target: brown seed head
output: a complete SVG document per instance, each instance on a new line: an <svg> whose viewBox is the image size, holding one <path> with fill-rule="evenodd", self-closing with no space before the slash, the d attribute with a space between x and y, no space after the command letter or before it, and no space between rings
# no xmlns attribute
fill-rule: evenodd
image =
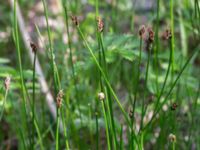
<svg viewBox="0 0 200 150"><path fill-rule="evenodd" d="M170 29L166 29L166 30L163 34L163 39L166 40L173 38L172 37L171 30Z"/></svg>
<svg viewBox="0 0 200 150"><path fill-rule="evenodd" d="M63 90L60 90L57 96L56 100L57 104L57 107L60 108L62 104L62 99L64 95L63 92Z"/></svg>
<svg viewBox="0 0 200 150"><path fill-rule="evenodd" d="M151 43L153 43L154 39L154 33L152 29L153 28L148 28L148 32L149 36L148 37L148 41Z"/></svg>
<svg viewBox="0 0 200 150"><path fill-rule="evenodd" d="M30 41L30 46L32 50L33 53L36 53L37 51L37 47L35 43L31 42Z"/></svg>
<svg viewBox="0 0 200 150"><path fill-rule="evenodd" d="M133 118L133 109L131 108L129 108L128 114L130 118Z"/></svg>
<svg viewBox="0 0 200 150"><path fill-rule="evenodd" d="M10 86L10 82L11 78L8 76L7 76L4 82L4 86L6 90L9 90Z"/></svg>
<svg viewBox="0 0 200 150"><path fill-rule="evenodd" d="M146 26L142 25L139 30L139 35L142 39L145 33L145 27Z"/></svg>
<svg viewBox="0 0 200 150"><path fill-rule="evenodd" d="M98 32L102 32L104 28L104 24L101 18L99 17L97 17L98 31Z"/></svg>
<svg viewBox="0 0 200 150"><path fill-rule="evenodd" d="M74 25L78 26L79 24L79 22L77 16L71 16L71 19Z"/></svg>
<svg viewBox="0 0 200 150"><path fill-rule="evenodd" d="M171 106L171 110L176 110L177 106L178 107L177 103L173 103Z"/></svg>
<svg viewBox="0 0 200 150"><path fill-rule="evenodd" d="M133 118L133 110L131 108L129 111L129 117L132 118Z"/></svg>

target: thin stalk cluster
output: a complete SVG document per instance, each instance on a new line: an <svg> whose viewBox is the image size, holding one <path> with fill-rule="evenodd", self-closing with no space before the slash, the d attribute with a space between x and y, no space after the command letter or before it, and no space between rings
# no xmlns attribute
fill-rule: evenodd
<svg viewBox="0 0 200 150"><path fill-rule="evenodd" d="M55 58L53 45L52 40L51 32L48 20L48 15L47 6L45 0L42 0L44 9L45 16L47 28L48 38L50 53L50 66L51 64L52 73L54 81L54 91L56 94L60 92L61 88L60 80L58 71L57 66L55 62ZM60 149L59 148L59 134L60 118L60 107L57 107L56 118L57 118L56 121L56 150Z"/></svg>
<svg viewBox="0 0 200 150"><path fill-rule="evenodd" d="M17 0L14 0L14 29L13 28L14 32L14 41L16 46L17 52L18 63L20 76L20 85L22 93L22 111L23 109L22 116L23 120L22 121L23 123L22 124L24 129L28 129L27 130L24 130L28 132L22 132L21 135L23 137L25 133L28 133L29 137L30 135L30 131L29 133L28 126L29 128L28 122L28 118L27 109L26 100L28 96L25 87L23 71L22 65L21 52L19 38L18 24L17 15ZM29 144L33 143L32 139L28 138ZM23 142L25 147L27 147L25 141ZM22 138L23 139L24 141L24 138Z"/></svg>
<svg viewBox="0 0 200 150"><path fill-rule="evenodd" d="M105 121L107 125L107 129L105 130L109 130L112 132L108 132L107 139L109 141L106 141L111 143L108 143L108 146L111 146L110 148L108 147L108 149L112 149L112 146L114 146L114 149L116 149L117 145L116 131L115 128L114 119L112 102L111 93L107 85L105 84L104 86L104 84L101 71L99 71L99 76L100 88L101 92L107 93L106 94L106 101L105 103L103 102L106 107L108 111L108 113L105 113ZM98 44L99 56L99 62L98 62L104 71L106 75L107 79L108 77L107 64L106 59L105 50L103 42L103 35L104 25L103 21L99 16L98 4L98 0L96 0L96 17L97 21L96 26L96 35ZM105 108L104 109L105 111ZM112 143L113 141L113 144Z"/></svg>
<svg viewBox="0 0 200 150"><path fill-rule="evenodd" d="M69 59L64 60L69 67L66 72L70 72L69 82L63 82L64 79L60 77L56 62L55 51L52 33L49 23L48 6L46 0L42 0L44 10L48 40L46 48L50 56L49 61L51 77L53 78L53 90L49 88L53 94L56 107L56 121L48 126L44 131L40 129L40 124L38 116L36 99L37 99L37 70L37 47L33 42L29 43L33 53L32 82L32 94L27 93L29 90L25 81L22 63L22 50L20 47L20 35L18 29L17 4L17 0L14 0L13 37L16 47L20 79L20 85L22 98L21 107L21 126L17 124L19 136L22 141L22 147L26 150L45 149L45 138L53 139L52 140L56 150L64 149L82 149L82 141L85 136L82 136L81 132L87 126L90 132L87 136L88 140L91 144L90 149L100 150L102 125L100 123L102 117L105 129L106 145L108 150L127 149L133 150L135 149L142 150L146 147L145 142L154 135L148 131L155 132L152 128L159 124L161 128L158 134L158 144L156 148L164 148L163 142L167 137L162 135L170 130L177 132L176 122L171 124L165 129L165 124L176 119L175 109L171 107L172 113L163 113L164 119L161 116L157 122L156 118L161 114L162 107L167 104L169 100L178 101L179 95L174 99L173 95L175 87L181 88L178 82L191 61L197 56L200 50L200 46L197 47L185 62L178 72L175 69L175 47L174 6L174 0L169 1L169 7L170 29L167 29L164 37L170 50L167 54L166 62L168 66L166 70L162 69L162 61L159 55L165 51L161 51L162 44L159 33L161 17L160 11L162 1L157 0L156 14L155 34L152 28L143 26L139 29L138 48L138 55L133 51L135 58L133 62L127 62L127 69L131 70L130 76L126 76L125 82L129 82L128 87L119 85L124 89L129 91L122 94L129 96L129 99L124 98L124 104L120 99L112 84L108 61L108 57L109 49L106 45L106 40L105 36L106 32L103 19L106 15L102 18L99 9L101 3L99 0L95 0L95 18L96 26L95 31L97 48L95 52L94 47L90 44L78 19L76 16L71 15L71 20L77 31L77 33L94 63L97 71L97 83L96 87L97 94L95 98L86 93L83 97L78 85L77 79L81 79L81 75L76 75L76 71L75 64L73 60L74 55L73 50L73 43L69 19L70 11L77 12L81 5L78 1L60 0L63 7L63 15L65 19L65 25L68 43L65 45L69 50ZM121 9L119 0L114 0L110 3L111 21L111 32L118 33L118 19L117 12ZM197 108L199 95L200 83L199 84L198 91L193 103L193 109L191 112L191 126L189 129L189 135L188 148L191 148L192 142L192 135L194 131L195 114L197 113ZM3 102L3 108L0 114L0 121L2 121L4 110L8 96L10 84L10 77L7 77L4 84L5 88L5 92ZM175 134L170 133L168 137L170 142L167 146L174 150L178 147ZM200 8L198 0L194 0L194 12L195 18L200 19ZM87 107L81 108L85 101L82 101L86 94L88 100L95 99L99 101L90 101ZM118 109L122 119L118 123L114 108ZM132 32L134 29L134 19L135 13L133 13L130 27ZM149 80L154 80L156 90L153 89L153 85L149 85ZM45 128L46 124L44 114L42 127ZM160 83L160 71L163 75L163 82ZM147 101L151 95L155 96L151 102ZM152 116L148 118L148 114L149 108L152 112ZM188 90L191 99L193 98L191 92ZM197 27L199 36L200 31L200 27ZM67 85L65 91L61 88ZM130 112L126 111L130 105ZM125 71L123 66L120 71ZM196 19L196 23L200 23L200 21ZM41 36L37 26L35 27ZM118 64L121 64L122 57ZM116 64L115 70L119 67ZM93 142L96 144L94 148ZM173 106L178 108L178 105ZM17 123L18 119L14 121Z"/></svg>
<svg viewBox="0 0 200 150"><path fill-rule="evenodd" d="M114 99L117 103L117 104L122 112L125 119L129 126L131 127L131 123L126 111L124 109L121 104L121 103L113 89L110 83L104 70L99 63L93 51L89 45L79 25L77 23L76 25L77 29L85 45L92 57L97 67L101 73L102 77L104 80L107 88L110 92ZM138 140L135 134L135 132L133 133L134 137L133 137L137 144L138 142ZM74 21L75 23L77 22L75 21Z"/></svg>
<svg viewBox="0 0 200 150"><path fill-rule="evenodd" d="M69 26L69 18L67 1L63 0L62 0L63 8L64 9L65 23L67 31L68 43L69 50L70 54L69 59L70 59L70 63L72 71L72 75L73 83L75 87L75 96L77 103L78 108L80 115L81 125L83 121L82 122L82 118L80 106L80 98L78 89L76 81L75 70L74 64L73 61L72 46L72 40L70 35Z"/></svg>

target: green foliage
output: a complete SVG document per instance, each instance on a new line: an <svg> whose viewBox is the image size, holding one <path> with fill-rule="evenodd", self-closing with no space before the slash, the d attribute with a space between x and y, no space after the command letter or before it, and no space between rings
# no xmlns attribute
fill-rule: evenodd
<svg viewBox="0 0 200 150"><path fill-rule="evenodd" d="M70 0L62 0L62 13L54 14L53 9L60 7L47 1L34 1L18 0L30 36L34 36L38 50L36 55L39 61L50 91L53 96L54 104L58 108L54 119L45 100L47 93L42 93L39 76L29 57L24 42L30 39L23 39L14 6L13 12L7 2L3 2L0 6L0 40L0 77L0 113L3 114L0 123L0 150L8 147L7 141L11 141L11 150L15 146L19 149L104 149L167 149L200 149L199 136L200 132L199 127L200 121L198 117L200 113L200 82L199 73L200 57L199 53L200 49L199 41L200 37L200 4L198 0L191 1L183 0L165 2L160 0L154 1L145 1L119 0L108 1L90 0L86 1ZM138 35L139 26L143 24L152 27L155 34L155 39L148 49L148 33L147 28L143 38ZM171 38L164 41L161 37L167 28L171 29ZM104 24L103 32L98 31L99 23L96 16L100 16ZM5 87L5 80L7 76L11 76L11 83L8 92ZM74 25L69 16L78 16L79 26ZM168 139L168 135L176 135L176 142ZM105 93L104 98L100 101L99 92ZM58 98L62 98L62 106L58 107ZM64 95L59 97L61 89ZM176 103L177 107L173 108Z"/></svg>

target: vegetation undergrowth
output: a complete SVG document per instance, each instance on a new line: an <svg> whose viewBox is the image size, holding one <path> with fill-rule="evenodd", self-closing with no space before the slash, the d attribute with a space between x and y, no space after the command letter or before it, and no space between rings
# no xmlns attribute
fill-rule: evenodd
<svg viewBox="0 0 200 150"><path fill-rule="evenodd" d="M40 149L68 149L106 149L110 150L127 149L133 150L156 149L200 149L199 125L200 87L199 69L200 63L200 4L198 0L191 1L183 0L165 2L160 0L145 2L141 1L123 0L101 1L56 0L52 2L48 0L34 1L11 0L10 2L4 2L0 7L0 13L4 14L0 21L0 75L0 117L0 149L23 149L27 150ZM27 34L32 39L25 39ZM22 25L27 26L25 30Z"/></svg>

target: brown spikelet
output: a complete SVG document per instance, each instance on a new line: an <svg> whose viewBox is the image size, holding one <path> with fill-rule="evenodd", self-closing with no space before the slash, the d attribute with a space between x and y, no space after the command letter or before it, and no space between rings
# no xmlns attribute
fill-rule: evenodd
<svg viewBox="0 0 200 150"><path fill-rule="evenodd" d="M133 118L133 112L132 108L130 108L128 114L130 118Z"/></svg>
<svg viewBox="0 0 200 150"><path fill-rule="evenodd" d="M71 19L74 25L78 26L79 24L79 22L77 16L71 16Z"/></svg>
<svg viewBox="0 0 200 150"><path fill-rule="evenodd" d="M154 42L154 33L152 29L152 28L149 27L148 30L148 40L151 44L152 43Z"/></svg>
<svg viewBox="0 0 200 150"><path fill-rule="evenodd" d="M104 24L101 18L99 17L97 17L98 31L98 32L102 32L104 28Z"/></svg>
<svg viewBox="0 0 200 150"><path fill-rule="evenodd" d="M164 40L168 40L172 38L171 30L170 29L166 29L162 36L162 37Z"/></svg>
<svg viewBox="0 0 200 150"><path fill-rule="evenodd" d="M176 110L177 106L178 107L177 103L173 103L171 106L171 110L174 110L172 111Z"/></svg>
<svg viewBox="0 0 200 150"><path fill-rule="evenodd" d="M37 51L37 47L35 43L31 42L30 41L30 46L32 50L33 53L36 53Z"/></svg>
<svg viewBox="0 0 200 150"><path fill-rule="evenodd" d="M4 82L4 86L6 90L9 90L10 86L10 82L11 78L8 76L7 76Z"/></svg>
<svg viewBox="0 0 200 150"><path fill-rule="evenodd" d="M153 28L148 27L147 30L147 34L148 32L146 39L145 37L146 47L145 49L148 51L150 51L150 50L152 46L153 41L154 43L154 33L152 29Z"/></svg>
<svg viewBox="0 0 200 150"><path fill-rule="evenodd" d="M63 93L63 89L62 91L61 89L57 95L56 101L57 103L57 107L60 108L62 104L62 99L64 95Z"/></svg>
<svg viewBox="0 0 200 150"><path fill-rule="evenodd" d="M144 37L145 31L145 27L146 26L142 25L139 30L139 35L142 39Z"/></svg>

